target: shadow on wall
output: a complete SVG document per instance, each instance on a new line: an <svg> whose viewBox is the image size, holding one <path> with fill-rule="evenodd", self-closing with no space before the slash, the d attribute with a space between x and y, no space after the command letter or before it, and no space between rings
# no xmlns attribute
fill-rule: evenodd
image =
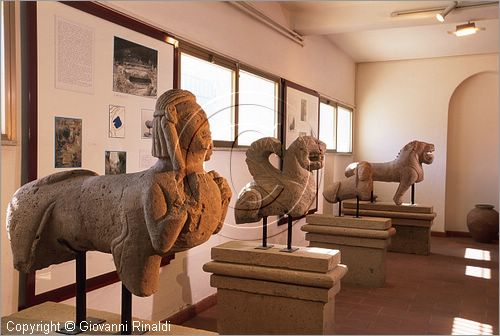
<svg viewBox="0 0 500 336"><path fill-rule="evenodd" d="M183 302L193 304L192 291L191 285L190 278L188 275L188 258L183 258L182 265L182 272L177 275L176 280L179 286L181 286L182 290L181 294Z"/></svg>
<svg viewBox="0 0 500 336"><path fill-rule="evenodd" d="M493 204L498 210L499 198L499 143L498 72L481 72L467 78L457 86L450 99L448 113L448 126L447 151L445 221L445 230L467 232L466 219L467 213L478 203Z"/></svg>
<svg viewBox="0 0 500 336"><path fill-rule="evenodd" d="M192 291L190 277L188 273L188 262L187 251L176 253L175 257L170 264L161 268L160 281L160 288L158 292L153 295L151 320L162 320L182 310L188 306L193 304Z"/></svg>

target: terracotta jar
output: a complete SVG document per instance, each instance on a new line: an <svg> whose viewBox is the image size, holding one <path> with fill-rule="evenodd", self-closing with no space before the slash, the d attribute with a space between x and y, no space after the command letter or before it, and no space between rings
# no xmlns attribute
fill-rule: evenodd
<svg viewBox="0 0 500 336"><path fill-rule="evenodd" d="M473 239L479 242L489 243L498 239L499 227L499 213L495 210L493 205L485 204L476 204L474 209L469 212L467 216L467 225Z"/></svg>

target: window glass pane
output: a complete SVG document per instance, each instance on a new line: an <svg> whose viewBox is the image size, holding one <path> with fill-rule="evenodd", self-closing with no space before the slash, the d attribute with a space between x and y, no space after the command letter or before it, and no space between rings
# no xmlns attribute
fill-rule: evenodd
<svg viewBox="0 0 500 336"><path fill-rule="evenodd" d="M5 97L6 99L5 90L6 89L5 82L5 48L5 29L4 25L6 21L4 15L4 3L2 0L0 7L0 16L1 20L0 29L0 85L1 96L0 98L1 112L1 133L6 135L6 102Z"/></svg>
<svg viewBox="0 0 500 336"><path fill-rule="evenodd" d="M239 101L238 124L238 145L249 145L253 142L263 137L277 137L277 110L276 87L276 82L266 79L244 71L239 71Z"/></svg>
<svg viewBox="0 0 500 336"><path fill-rule="evenodd" d="M352 130L352 110L339 106L338 107L338 118L337 135L338 133L337 140L337 152L351 152L352 150L351 138Z"/></svg>
<svg viewBox="0 0 500 336"><path fill-rule="evenodd" d="M204 109L208 117L213 140L230 141L234 141L234 117L233 94L233 71L229 69L211 63L183 53L181 55L181 88L190 91L196 96L198 104Z"/></svg>
<svg viewBox="0 0 500 336"><path fill-rule="evenodd" d="M319 139L324 142L329 150L335 150L336 148L335 144L336 140L335 131L335 108L328 104L320 103L320 120Z"/></svg>

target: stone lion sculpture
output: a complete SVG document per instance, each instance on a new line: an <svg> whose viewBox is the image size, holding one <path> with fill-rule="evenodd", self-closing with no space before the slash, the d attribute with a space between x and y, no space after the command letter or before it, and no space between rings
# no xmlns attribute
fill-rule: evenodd
<svg viewBox="0 0 500 336"><path fill-rule="evenodd" d="M331 203L336 203L348 199L359 197L360 200L370 200L373 189L373 174L372 165L365 161L349 164L354 174L339 181L335 181L331 185L325 186L323 193L324 198Z"/></svg>
<svg viewBox="0 0 500 336"><path fill-rule="evenodd" d="M316 195L316 183L312 171L322 169L324 162L324 155L327 145L311 136L301 136L292 143L287 150L283 150L280 140L270 137L262 138L252 143L246 154L246 161L249 171L254 179L240 192L235 208L235 218L237 224L255 222L259 221L263 217L274 215L288 215L294 217L301 217L307 213ZM283 159L283 170L276 169L270 162L268 157L274 153Z"/></svg>
<svg viewBox="0 0 500 336"><path fill-rule="evenodd" d="M424 173L422 163L429 164L433 163L435 149L434 144L414 140L403 147L393 161L381 163L371 163L373 172L373 181L398 182L399 184L393 198L396 205L402 205L402 197L412 184L421 182L424 178ZM345 176L348 177L354 175L354 170L349 165L345 171Z"/></svg>
<svg viewBox="0 0 500 336"><path fill-rule="evenodd" d="M90 170L71 170L50 175L22 186L14 195L8 207L7 227L10 238L15 268L23 272L29 272L74 259L76 252L94 250L112 254L118 275L128 290L139 296L148 296L157 291L161 258L167 254L191 248L204 242L221 229L232 193L226 181L214 171L205 172L202 163L210 158L212 142L211 135L206 115L190 92L181 90L169 90L158 98L155 109L153 124L152 155L158 158L155 165L149 169L138 173L100 176Z"/></svg>

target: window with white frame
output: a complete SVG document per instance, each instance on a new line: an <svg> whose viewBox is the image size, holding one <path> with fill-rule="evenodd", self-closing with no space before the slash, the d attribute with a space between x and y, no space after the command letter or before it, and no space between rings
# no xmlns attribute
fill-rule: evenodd
<svg viewBox="0 0 500 336"><path fill-rule="evenodd" d="M323 99L320 105L320 132L319 137L327 146L327 150L340 153L352 153L352 121L353 111L352 109Z"/></svg>
<svg viewBox="0 0 500 336"><path fill-rule="evenodd" d="M192 92L196 97L198 104L204 109L207 114L214 142L221 141L226 142L230 142L234 141L235 114L234 103L234 80L235 74L233 70L227 68L181 52L181 88Z"/></svg>
<svg viewBox="0 0 500 336"><path fill-rule="evenodd" d="M238 126L237 130L238 134L238 145L244 146L248 146L253 142L263 137L277 137L278 115L277 106L278 102L277 95L278 86L276 82L240 69L239 74Z"/></svg>
<svg viewBox="0 0 500 336"><path fill-rule="evenodd" d="M319 134L320 140L324 142L327 146L327 150L336 150L336 111L334 106L320 102L320 123Z"/></svg>
<svg viewBox="0 0 500 336"><path fill-rule="evenodd" d="M337 108L337 152L346 153L352 153L352 109L347 108L339 105Z"/></svg>
<svg viewBox="0 0 500 336"><path fill-rule="evenodd" d="M181 52L180 61L180 87L190 91L196 96L197 101L207 114L215 147L248 146L254 141L264 137L278 137L278 81L261 75L247 68L240 69L238 63L218 58L199 50L192 53Z"/></svg>

